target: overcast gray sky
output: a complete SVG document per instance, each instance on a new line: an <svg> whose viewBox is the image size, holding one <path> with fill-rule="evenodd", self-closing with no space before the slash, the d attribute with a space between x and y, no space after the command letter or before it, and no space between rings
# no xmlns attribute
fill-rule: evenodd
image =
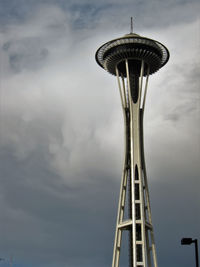
<svg viewBox="0 0 200 267"><path fill-rule="evenodd" d="M159 267L183 267L194 266L194 248L190 246L180 246L181 237L199 238L200 212L200 183L199 179L200 167L200 63L199 59L200 41L199 1L173 0L162 1L156 0L143 1L93 0L0 0L0 200L0 257L6 260L0 262L1 267L7 267L9 258L13 257L13 267L106 267L111 266L114 235L122 167L123 145L123 125L120 99L115 78L104 71L96 64L94 56L97 48L105 42L130 32L130 16L134 17L134 31L141 35L160 41L170 50L170 59L166 66L150 77L145 114L145 150Z"/></svg>

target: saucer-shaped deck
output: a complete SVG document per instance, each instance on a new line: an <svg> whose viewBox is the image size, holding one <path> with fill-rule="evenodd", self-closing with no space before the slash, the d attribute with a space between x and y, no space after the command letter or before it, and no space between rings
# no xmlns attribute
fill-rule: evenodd
<svg viewBox="0 0 200 267"><path fill-rule="evenodd" d="M119 73L121 75L126 76L125 60L128 60L130 71L133 73L138 74L140 73L141 63L142 59L144 62L144 75L145 77L149 66L149 74L153 74L166 64L169 58L169 52L165 46L159 42L154 40L132 33L124 36L120 38L112 40L106 43L99 48L96 53L96 60L99 65L110 73L116 76L116 67L118 67Z"/></svg>

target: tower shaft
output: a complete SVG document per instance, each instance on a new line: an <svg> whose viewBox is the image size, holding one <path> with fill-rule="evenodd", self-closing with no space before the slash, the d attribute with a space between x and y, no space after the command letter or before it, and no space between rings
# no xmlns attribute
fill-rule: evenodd
<svg viewBox="0 0 200 267"><path fill-rule="evenodd" d="M124 62L120 62L116 67L116 74L118 82L124 119L124 135L125 139L124 162L121 185L118 210L113 256L112 267L119 267L120 254L122 246L122 235L124 231L129 231L129 242L128 246L129 250L129 261L131 267L157 267L157 263L151 213L148 187L144 154L143 127L143 120L147 88L150 68L143 60L140 60L135 67L131 60L126 59ZM144 70L147 74L144 80ZM125 210L129 212L125 217Z"/></svg>

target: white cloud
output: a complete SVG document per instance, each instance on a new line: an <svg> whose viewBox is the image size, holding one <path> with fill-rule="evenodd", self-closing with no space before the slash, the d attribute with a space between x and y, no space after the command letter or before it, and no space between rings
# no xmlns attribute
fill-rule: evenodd
<svg viewBox="0 0 200 267"><path fill-rule="evenodd" d="M82 170L101 168L103 158L107 159L106 155L118 155L118 159L113 157L118 164L121 158L123 137L122 128L122 119L116 81L99 69L94 60L95 50L101 37L96 38L93 30L87 33L87 38L83 39L83 33L73 33L70 27L70 16L57 7L42 7L26 24L11 26L5 33L4 42L8 47L3 50L5 73L5 78L2 77L2 115L4 126L2 132L1 143L15 145L15 154L22 158L26 157L43 142L47 142L52 161L51 165L64 178L68 172L68 177L73 176L73 172L78 171L77 180ZM159 73L152 76L150 80L150 86L147 101L146 121L147 125L147 148L150 136L157 139L161 136L170 142L171 138L169 132L173 133L175 140L182 142L179 135L187 130L188 134L186 139L190 139L188 124L192 124L194 112L196 112L198 93L196 89L197 84L193 84L193 95L184 86L190 87L194 64L194 60L197 65L196 55L198 48L196 35L198 27L198 21L174 25L162 30L154 30L159 40L169 46L171 57L167 66ZM22 57L29 51L32 55L27 64L32 65L34 61L40 60L33 54L39 44L40 49L46 48L48 52L47 59L43 59L42 68L22 68L16 73L10 69L9 58L14 50L16 54L20 53ZM33 38L27 43L30 47L15 46L18 44L23 44L26 39ZM168 133L165 138L158 128L167 129ZM182 126L176 128L176 132L174 126L181 118ZM184 115L182 120L181 115L184 111L187 112L188 119ZM146 32L151 37L154 33ZM188 47L192 49L188 54ZM188 34L190 31L190 38L187 38ZM112 162L112 156L108 159ZM107 168L109 173L109 162Z"/></svg>

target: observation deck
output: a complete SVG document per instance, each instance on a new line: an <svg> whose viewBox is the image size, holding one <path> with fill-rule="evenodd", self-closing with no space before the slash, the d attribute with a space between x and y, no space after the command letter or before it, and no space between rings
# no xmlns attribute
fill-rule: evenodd
<svg viewBox="0 0 200 267"><path fill-rule="evenodd" d="M143 76L146 76L148 67L149 67L149 74L153 74L166 64L169 58L169 51L164 45L157 41L144 37L137 35L139 34L131 33L119 38L115 39L108 42L102 45L97 51L95 56L98 64L107 71L112 74L116 76L116 67L118 67L119 72L120 76L126 77L126 73L125 60L129 60L129 65L134 67L132 71L139 74L140 68L140 63L142 59L145 63Z"/></svg>

